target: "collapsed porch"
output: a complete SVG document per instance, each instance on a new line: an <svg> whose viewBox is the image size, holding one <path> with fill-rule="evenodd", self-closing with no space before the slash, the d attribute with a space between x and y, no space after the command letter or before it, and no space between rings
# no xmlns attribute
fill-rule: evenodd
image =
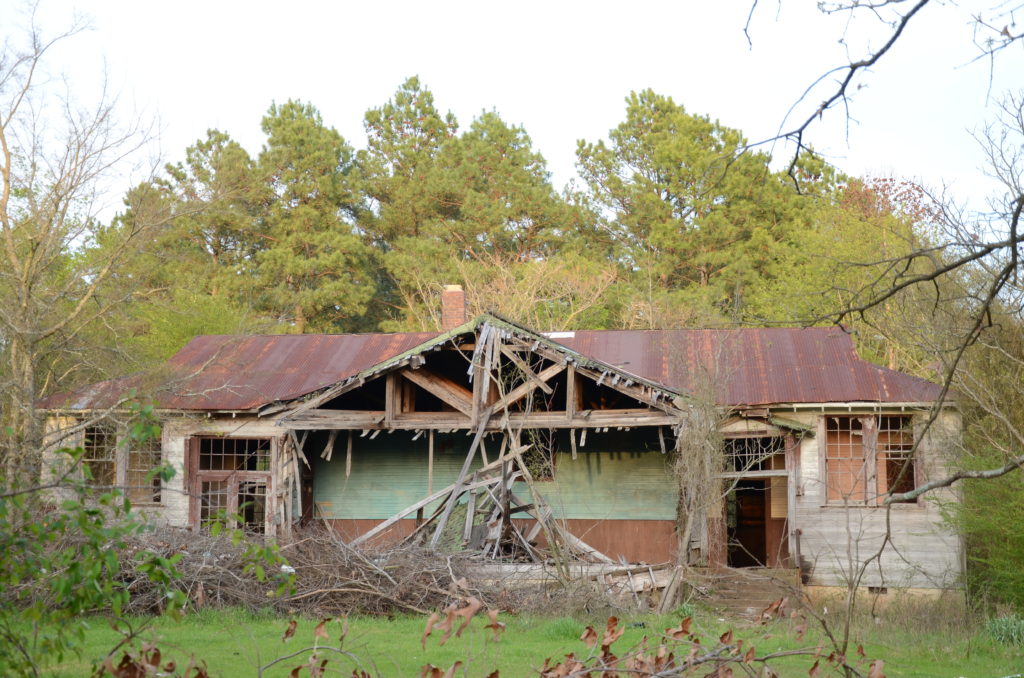
<svg viewBox="0 0 1024 678"><path fill-rule="evenodd" d="M282 503L280 524L288 525L300 516L325 522L354 544L378 545L420 542L479 551L483 557L528 561L579 560L599 563L676 561L680 546L676 526L679 493L668 464L690 403L689 396L637 377L616 366L591 361L545 337L498 318L484 317L327 389L282 414L277 424L288 430L283 443L282 487L291 486L292 515ZM714 518L700 524L684 547L692 564L712 564L723 548L708 547L721 523Z"/></svg>

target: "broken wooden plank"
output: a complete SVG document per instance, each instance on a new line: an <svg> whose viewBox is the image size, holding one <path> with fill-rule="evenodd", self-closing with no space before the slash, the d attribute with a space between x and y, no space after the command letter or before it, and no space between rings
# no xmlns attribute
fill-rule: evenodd
<svg viewBox="0 0 1024 678"><path fill-rule="evenodd" d="M332 459L334 447L338 431L337 429L332 429L326 444L324 450L321 454L321 458L329 462Z"/></svg>
<svg viewBox="0 0 1024 678"><path fill-rule="evenodd" d="M350 430L348 433L346 452L345 475L347 479L351 474L353 451L353 432Z"/></svg>
<svg viewBox="0 0 1024 678"><path fill-rule="evenodd" d="M289 430L289 434L292 444L295 456L300 457L307 467L310 468L310 465L303 451L302 447L308 434L308 431L304 431L301 441L296 435L294 430Z"/></svg>
<svg viewBox="0 0 1024 678"><path fill-rule="evenodd" d="M353 546L360 544L389 528L405 517L452 492L456 489L457 485L453 484L428 496L405 508L379 524L367 532L357 537L349 543ZM498 483L499 479L491 478L478 481L472 486L468 485L462 486L462 492L477 487L482 487Z"/></svg>
<svg viewBox="0 0 1024 678"><path fill-rule="evenodd" d="M444 511L438 519L438 525L430 541L430 548L436 547L447 521L454 507L454 499L459 493L459 489L462 485L465 479L472 462L476 455L476 449L480 442L486 430L484 423L489 416L489 407L483 417L472 442L465 460L454 486L452 493L452 498L446 503Z"/></svg>

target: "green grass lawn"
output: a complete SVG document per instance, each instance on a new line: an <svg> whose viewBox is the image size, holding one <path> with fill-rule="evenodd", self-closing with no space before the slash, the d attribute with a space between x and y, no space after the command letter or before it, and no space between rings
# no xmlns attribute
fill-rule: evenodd
<svg viewBox="0 0 1024 678"><path fill-rule="evenodd" d="M429 638L425 651L419 642L426 622L421 617L401 616L390 620L381 618L351 618L344 648L357 659L329 656L329 666L347 677L357 665L375 676L418 676L422 667L429 663L446 669L457 660L463 661L463 676L484 677L496 668L504 678L534 675L547 656L557 661L570 651L585 657L591 652L578 638L587 623L600 630L605 624L604 616L583 619L503 616L507 629L499 643L493 641L481 615L460 638L453 637L441 648L437 631ZM182 668L191 655L205 660L212 675L225 678L257 676L257 666L312 644L317 620L300 619L295 636L286 642L281 641L289 620L229 610L187 615L183 620L155 619L142 637L156 641L165 656L172 655ZM921 633L878 626L859 634L869 658L883 657L887 677L954 678L1000 678L1024 671L1022 649L998 646L982 636ZM811 631L798 642L787 620L768 627L733 624L736 636L762 653L816 647L821 636ZM94 620L81 659L50 668L49 676L86 677L93 661L103 656L119 639L101 618ZM612 647L621 657L645 635L654 638L680 619L645 615L622 619L627 631ZM729 625L719 619L698 614L693 628L702 638L703 646L712 646ZM771 664L785 676L806 676L814 658L795 657ZM266 676L286 676L305 660L302 655L269 669ZM337 645L340 625L332 624L328 629L331 639L320 644Z"/></svg>

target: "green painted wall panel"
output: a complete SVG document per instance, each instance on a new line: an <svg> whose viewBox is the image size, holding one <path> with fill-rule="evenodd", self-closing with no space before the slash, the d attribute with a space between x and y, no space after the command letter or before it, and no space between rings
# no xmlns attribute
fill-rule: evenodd
<svg viewBox="0 0 1024 678"><path fill-rule="evenodd" d="M667 456L655 451L629 452L608 452L592 450L580 450L575 461L568 452L557 454L555 480L536 484L558 517L571 519L627 519L674 520L678 495L669 473ZM524 486L523 494L528 492Z"/></svg>
<svg viewBox="0 0 1024 678"><path fill-rule="evenodd" d="M340 519L386 518L427 496L428 441L426 433L414 442L410 433L399 431L389 434L383 432L374 439L354 437L351 476L345 477L346 433L339 434L330 463L317 456L314 468L314 501L321 517ZM457 479L471 440L463 434L437 434L435 441L433 491L440 490ZM325 442L313 439L312 450L322 449ZM471 469L479 468L481 459L477 456ZM424 509L428 516L436 507L436 503Z"/></svg>
<svg viewBox="0 0 1024 678"><path fill-rule="evenodd" d="M635 432L631 434L591 435L586 447L580 448L575 461L567 451L557 453L555 480L537 483L537 487L560 518L675 520L677 493L669 472L668 457L658 452L656 439ZM427 435L414 442L408 432L380 433L375 440L355 436L351 477L345 478L345 433L339 436L330 463L318 458L327 436L320 434L307 443L308 456L315 461L314 499L322 517L341 519L384 519L427 496ZM454 482L465 458L471 438L461 433L436 435L433 490L438 490ZM521 482L514 490L521 500L529 501L529 490ZM489 457L493 459L498 449L493 437L488 444ZM558 443L561 450L567 447L567 439ZM436 503L424 510L428 514L436 508ZM480 468L478 455L472 468ZM633 448L632 452L611 451Z"/></svg>

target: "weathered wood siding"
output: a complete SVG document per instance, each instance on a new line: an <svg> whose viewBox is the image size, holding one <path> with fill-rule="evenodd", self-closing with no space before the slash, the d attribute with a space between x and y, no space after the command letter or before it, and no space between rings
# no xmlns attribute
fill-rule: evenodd
<svg viewBox="0 0 1024 678"><path fill-rule="evenodd" d="M800 534L801 563L809 570L809 585L844 586L860 564L877 553L883 544L886 526L886 508L877 506L856 506L826 505L826 488L822 478L824 442L820 434L802 440L797 474L796 521ZM955 492L947 490L929 494L921 503L893 505L891 513L891 541L882 552L879 560L868 567L862 584L866 586L928 588L955 587L961 574L961 546L958 536L943 524L938 503L955 499ZM917 479L921 482L944 475L951 456L956 451L955 440L959 430L958 414L951 412L942 414L920 448L921 468ZM804 415L808 423L815 423L819 415Z"/></svg>

